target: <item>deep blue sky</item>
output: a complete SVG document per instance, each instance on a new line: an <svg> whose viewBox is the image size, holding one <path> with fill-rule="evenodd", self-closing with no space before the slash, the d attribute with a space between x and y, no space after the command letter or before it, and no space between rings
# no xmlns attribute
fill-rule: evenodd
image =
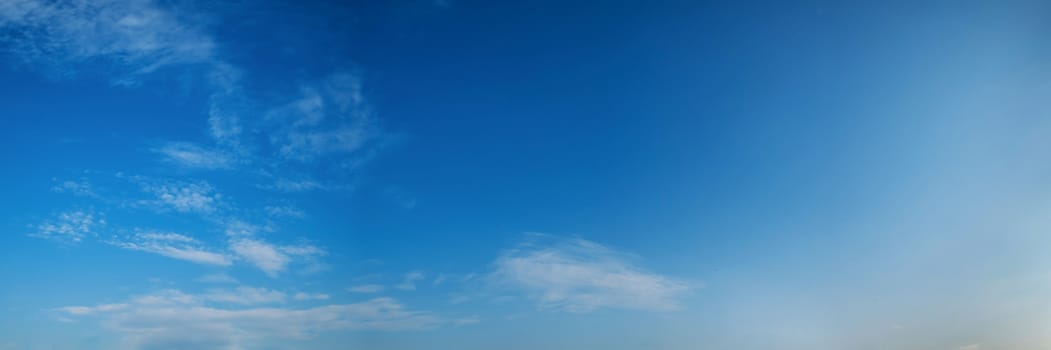
<svg viewBox="0 0 1051 350"><path fill-rule="evenodd" d="M1046 252L1051 108L1050 6L1039 2L896 2L503 1L261 2L0 0L0 176L4 197L0 204L0 349L711 349L1044 349L1050 342L1051 263Z"/></svg>

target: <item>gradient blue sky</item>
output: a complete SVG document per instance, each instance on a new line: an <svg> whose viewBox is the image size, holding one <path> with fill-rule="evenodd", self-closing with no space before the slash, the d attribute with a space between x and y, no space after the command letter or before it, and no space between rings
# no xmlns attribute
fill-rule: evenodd
<svg viewBox="0 0 1051 350"><path fill-rule="evenodd" d="M0 0L0 187L0 349L767 349L1036 350L1051 347L1051 102L1051 4L1039 1L802 2L394 0L350 3L303 1Z"/></svg>

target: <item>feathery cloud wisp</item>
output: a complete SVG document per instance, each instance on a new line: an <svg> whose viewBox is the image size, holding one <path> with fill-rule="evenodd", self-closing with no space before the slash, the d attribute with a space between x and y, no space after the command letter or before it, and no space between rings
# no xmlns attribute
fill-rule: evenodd
<svg viewBox="0 0 1051 350"><path fill-rule="evenodd" d="M402 282L394 287L401 290L416 290L416 282L425 279L425 275L419 271L412 271L405 275Z"/></svg>
<svg viewBox="0 0 1051 350"><path fill-rule="evenodd" d="M133 348L226 348L235 343L242 345L260 345L276 339L309 339L323 332L343 330L418 330L435 328L448 322L429 312L408 310L404 305L390 298L377 298L358 303L326 305L304 309L267 307L263 308L226 308L212 304L226 302L207 295L190 295L177 290L165 290L150 295L140 296L123 303L88 306L61 307L58 311L70 317L99 319L107 328L121 334Z"/></svg>
<svg viewBox="0 0 1051 350"><path fill-rule="evenodd" d="M182 142L172 142L154 150L154 151L164 156L167 160L180 166L190 168L213 169L227 169L233 166L234 161L229 154L219 151L205 149L195 144Z"/></svg>
<svg viewBox="0 0 1051 350"><path fill-rule="evenodd" d="M248 238L236 238L230 241L230 249L241 258L254 265L272 278L284 272L289 264L298 261L308 261L317 256L326 254L323 250L315 246L307 245L282 246L269 243L260 239Z"/></svg>
<svg viewBox="0 0 1051 350"><path fill-rule="evenodd" d="M161 210L169 209L184 213L210 214L216 211L222 195L216 192L209 183L201 181L192 182L172 181L156 181L152 183L143 183L143 190L155 196L157 199L140 201L141 204Z"/></svg>
<svg viewBox="0 0 1051 350"><path fill-rule="evenodd" d="M243 286L228 290L212 290L200 297L211 302L221 303L247 305L284 303L287 297L285 293L264 288L259 288Z"/></svg>
<svg viewBox="0 0 1051 350"><path fill-rule="evenodd" d="M165 233L147 232L137 234L128 239L109 241L112 245L126 249L152 253L171 258L202 264L225 266L231 265L231 258L224 254L205 249L199 241L191 237L174 233Z"/></svg>
<svg viewBox="0 0 1051 350"><path fill-rule="evenodd" d="M11 0L0 6L0 29L17 29L19 36L1 38L8 52L27 63L48 64L54 68L96 59L103 59L120 65L128 71L122 73L134 75L148 73L164 67L179 64L205 63L214 60L215 42L197 26L190 24L155 2L144 0L75 0L57 1L35 0Z"/></svg>
<svg viewBox="0 0 1051 350"><path fill-rule="evenodd" d="M213 273L215 274L210 274L197 278L195 281L203 283L226 284L236 284L240 282L238 280L224 273Z"/></svg>
<svg viewBox="0 0 1051 350"><path fill-rule="evenodd" d="M84 178L78 181L70 180L62 181L51 188L54 193L64 193L86 197L93 197L97 196L90 183L89 183Z"/></svg>
<svg viewBox="0 0 1051 350"><path fill-rule="evenodd" d="M353 286L347 289L349 291L355 293L377 293L381 292L386 289L383 285L371 284L361 285Z"/></svg>
<svg viewBox="0 0 1051 350"><path fill-rule="evenodd" d="M327 300L331 297L327 294L321 293L314 293L298 292L293 295L293 299L298 301L319 300Z"/></svg>
<svg viewBox="0 0 1051 350"><path fill-rule="evenodd" d="M544 235L534 235L534 240L505 253L496 260L490 278L499 285L524 291L543 308L577 312L587 312L602 308L619 308L658 311L674 310L678 308L678 299L691 288L687 283L671 278L642 270L631 263L627 255L602 245L581 239L561 239Z"/></svg>

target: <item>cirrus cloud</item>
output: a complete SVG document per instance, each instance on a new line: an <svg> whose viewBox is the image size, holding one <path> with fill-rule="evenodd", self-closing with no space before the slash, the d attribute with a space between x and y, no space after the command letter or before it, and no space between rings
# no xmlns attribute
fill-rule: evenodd
<svg viewBox="0 0 1051 350"><path fill-rule="evenodd" d="M75 210L61 213L51 220L49 220L35 226L35 232L29 234L29 236L49 239L65 242L79 242L89 235L95 235L94 230L98 227L106 225L106 221L92 212L88 211Z"/></svg>
<svg viewBox="0 0 1051 350"><path fill-rule="evenodd" d="M521 291L536 301L541 308L577 312L588 312L602 308L615 308L657 311L671 311L679 308L679 299L692 288L688 283L669 277L647 271L633 264L629 255L597 243L581 239L563 239L547 235L532 234L529 241L504 253L493 264L494 269L489 276L490 280L503 287Z"/></svg>
<svg viewBox="0 0 1051 350"><path fill-rule="evenodd" d="M232 263L232 258L225 254L208 250L198 240L188 236L172 233L145 232L136 234L132 237L121 240L113 240L108 243L126 249L151 253L171 258L209 265L228 266Z"/></svg>
<svg viewBox="0 0 1051 350"><path fill-rule="evenodd" d="M332 304L308 308L257 307L253 308L229 308L220 304L228 304L228 300L217 299L210 295L194 295L175 290L163 290L152 294L135 297L126 302L88 306L70 306L57 309L64 317L91 318L99 320L108 329L121 335L126 347L133 349L189 348L202 349L239 349L254 348L275 340L307 340L325 332L355 330L400 331L433 329L448 322L429 312L410 310L394 299L381 297L351 304Z"/></svg>

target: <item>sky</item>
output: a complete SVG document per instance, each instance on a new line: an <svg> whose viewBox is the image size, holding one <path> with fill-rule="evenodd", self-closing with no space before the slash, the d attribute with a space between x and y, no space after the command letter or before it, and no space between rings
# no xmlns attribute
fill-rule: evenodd
<svg viewBox="0 0 1051 350"><path fill-rule="evenodd" d="M75 349L372 349L578 349L1035 350L1051 348L1051 109L1051 4L1040 1L513 1L425 0L355 1L0 0L0 350Z"/></svg>

